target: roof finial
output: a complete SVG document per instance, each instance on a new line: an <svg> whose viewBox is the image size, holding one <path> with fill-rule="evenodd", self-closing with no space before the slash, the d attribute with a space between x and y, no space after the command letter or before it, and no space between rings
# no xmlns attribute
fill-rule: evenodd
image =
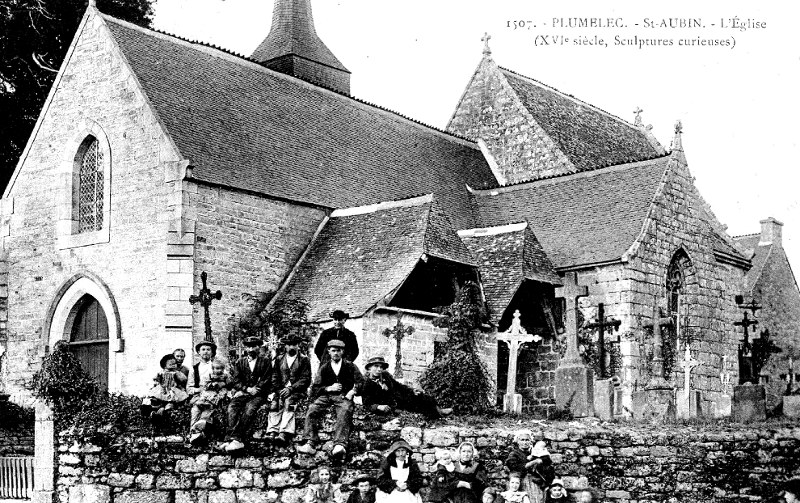
<svg viewBox="0 0 800 503"><path fill-rule="evenodd" d="M88 7L94 9L96 9L96 0L89 0L88 3Z"/></svg>
<svg viewBox="0 0 800 503"><path fill-rule="evenodd" d="M675 124L675 132L672 144L671 151L683 151L682 146L682 123L679 119Z"/></svg>
<svg viewBox="0 0 800 503"><path fill-rule="evenodd" d="M486 56L490 56L491 54L491 50L489 46L489 41L492 37L486 31L485 33L481 40L484 42L483 55Z"/></svg>
<svg viewBox="0 0 800 503"><path fill-rule="evenodd" d="M641 117L641 113L644 111L639 107L637 106L633 113L635 114L634 123L635 126L642 127L643 123Z"/></svg>

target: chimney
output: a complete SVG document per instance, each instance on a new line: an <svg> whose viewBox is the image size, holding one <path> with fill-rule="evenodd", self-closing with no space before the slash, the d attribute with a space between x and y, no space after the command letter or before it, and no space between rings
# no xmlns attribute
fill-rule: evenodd
<svg viewBox="0 0 800 503"><path fill-rule="evenodd" d="M320 39L315 30L310 0L275 0L272 23L269 34L253 53L251 57L269 68L349 95L350 91L350 73Z"/></svg>
<svg viewBox="0 0 800 503"><path fill-rule="evenodd" d="M782 239L781 241L783 223L772 217L760 221L761 227L761 234L760 236L759 245L774 244L781 245Z"/></svg>

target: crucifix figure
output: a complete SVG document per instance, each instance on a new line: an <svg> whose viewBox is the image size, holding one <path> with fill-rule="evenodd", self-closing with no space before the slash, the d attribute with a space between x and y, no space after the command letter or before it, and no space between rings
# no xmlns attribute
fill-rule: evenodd
<svg viewBox="0 0 800 503"><path fill-rule="evenodd" d="M205 334L205 340L213 342L211 328L211 323L209 309L213 300L219 300L223 297L220 289L213 293L207 288L207 274L204 270L201 274L202 288L199 293L199 295L191 295L188 301L192 304L200 304L204 310Z"/></svg>
<svg viewBox="0 0 800 503"><path fill-rule="evenodd" d="M757 320L749 319L747 311L743 312L743 319L734 323L735 326L742 326L744 333L744 339L741 340L741 344L738 351L739 355L739 384L751 383L756 384L755 380L758 377L753 375L753 357L752 346L749 340L749 327L759 324Z"/></svg>
<svg viewBox="0 0 800 503"><path fill-rule="evenodd" d="M407 336L411 335L414 331L414 326L405 326L398 317L396 324L393 328L385 328L383 331L383 335L388 338L395 338L396 342L395 368L394 373L394 378L400 380L403 378L401 344L402 340Z"/></svg>
<svg viewBox="0 0 800 503"><path fill-rule="evenodd" d="M484 45L483 54L487 56L492 54L489 45L489 41L491 38L487 31L481 39L484 43Z"/></svg>
<svg viewBox="0 0 800 503"><path fill-rule="evenodd" d="M508 375L506 393L504 397L504 411L510 413L517 414L521 413L521 396L517 399L516 386L518 353L521 345L530 342L538 342L542 340L541 336L528 334L521 325L520 314L520 310L515 310L511 325L507 331L502 333L497 334L497 340L504 342L508 345L509 350Z"/></svg>
<svg viewBox="0 0 800 503"><path fill-rule="evenodd" d="M610 328L614 331L618 330L622 321L605 317L604 304L599 302L598 306L597 319L590 323L584 325L584 328L593 330L598 329L598 357L600 372L600 379L605 379L609 377L610 365L610 355L607 355L605 349L605 329Z"/></svg>
<svg viewBox="0 0 800 503"><path fill-rule="evenodd" d="M584 297L588 295L588 287L577 284L577 273L571 272L565 274L563 287L556 288L556 297L564 298L566 301L566 307L565 312L566 316L565 329L567 337L567 344L566 353L563 360L563 364L582 365L583 361L578 351L578 339L577 306L579 297Z"/></svg>
<svg viewBox="0 0 800 503"><path fill-rule="evenodd" d="M688 405L690 394L690 386L691 382L690 379L691 371L696 367L702 365L701 361L692 358L690 346L687 342L685 345L684 357L680 364L684 369L684 395Z"/></svg>
<svg viewBox="0 0 800 503"><path fill-rule="evenodd" d="M665 389L670 387L664 378L664 365L663 350L662 327L668 327L673 326L675 320L670 316L663 316L662 309L654 305L652 321L643 325L644 327L653 329L653 350L652 373L651 377L645 389Z"/></svg>

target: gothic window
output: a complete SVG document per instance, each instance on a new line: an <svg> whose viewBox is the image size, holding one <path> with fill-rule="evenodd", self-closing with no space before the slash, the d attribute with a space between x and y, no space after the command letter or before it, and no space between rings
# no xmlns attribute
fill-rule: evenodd
<svg viewBox="0 0 800 503"><path fill-rule="evenodd" d="M666 283L668 306L668 310L670 314L674 315L678 313L681 301L681 296L684 292L685 280L685 274L682 261L677 253L667 269Z"/></svg>
<svg viewBox="0 0 800 503"><path fill-rule="evenodd" d="M687 278L692 267L690 259L684 249L679 249L674 255L667 269L665 285L666 291L668 315L674 319L674 326L665 330L663 341L663 348L665 376L671 376L676 359L678 347L678 339L684 340L687 334L682 333L686 330L686 322L685 318L688 314L688 306L686 302L686 290Z"/></svg>
<svg viewBox="0 0 800 503"><path fill-rule="evenodd" d="M104 180L104 163L103 154L97 139L89 136L84 142L82 152L79 156L79 170L77 194L77 207L78 233L91 232L100 230L103 226Z"/></svg>

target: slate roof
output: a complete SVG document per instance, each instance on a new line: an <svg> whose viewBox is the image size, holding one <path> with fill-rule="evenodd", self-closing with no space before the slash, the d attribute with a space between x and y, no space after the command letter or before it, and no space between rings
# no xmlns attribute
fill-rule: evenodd
<svg viewBox="0 0 800 503"><path fill-rule="evenodd" d="M772 251L773 245L772 243L759 246L761 234L755 234L733 237L733 239L743 252L745 257L751 259L752 267L747 271L746 276L748 291L751 294L761 276L765 265Z"/></svg>
<svg viewBox="0 0 800 503"><path fill-rule="evenodd" d="M537 122L575 166L580 171L606 166L615 165L650 159L663 155L663 150L658 150L640 129L619 118L581 101L566 95L533 79L525 77L505 68L499 68L525 107Z"/></svg>
<svg viewBox="0 0 800 503"><path fill-rule="evenodd" d="M434 191L458 228L476 227L466 183L473 187L489 187L497 183L478 147L473 143L417 123L399 115L267 69L248 60L196 43L192 43L103 16L147 95L182 155L192 161L194 179L329 208L344 208L406 198Z"/></svg>
<svg viewBox="0 0 800 503"><path fill-rule="evenodd" d="M529 280L561 286L561 281L553 266L527 223L526 222L498 227L460 231L459 235L478 262L486 300L495 321L500 319L524 280Z"/></svg>
<svg viewBox="0 0 800 503"><path fill-rule="evenodd" d="M324 64L328 66L346 72L350 73L318 36L314 27L311 5L309 0L282 0L275 5L270 32L253 53L251 57L255 60L265 62L281 56L293 55Z"/></svg>
<svg viewBox="0 0 800 503"><path fill-rule="evenodd" d="M307 254L296 267L279 296L283 298L301 298L309 302L309 320L318 321L326 319L333 308L340 308L358 318L400 286L412 271L423 254L459 263L475 266L475 261L431 196L429 195L402 201L367 207L335 211L320 233L310 244Z"/></svg>

